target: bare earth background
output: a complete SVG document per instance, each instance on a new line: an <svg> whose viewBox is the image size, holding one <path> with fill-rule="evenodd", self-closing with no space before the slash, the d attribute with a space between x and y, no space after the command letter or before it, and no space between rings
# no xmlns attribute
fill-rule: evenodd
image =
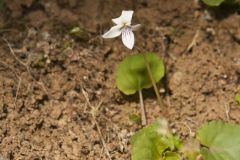
<svg viewBox="0 0 240 160"><path fill-rule="evenodd" d="M155 52L164 59L166 67L166 74L161 87L166 92L161 94L165 105L160 110L157 105L153 90L144 91L144 95L148 121L150 122L162 115L168 120L171 128L176 131L183 139L189 136L188 126L194 132L203 123L209 120L218 119L234 123L240 123L240 106L233 100L240 87L240 17L236 10L226 7L206 12L204 6L192 0L91 0L12 0L6 2L0 13L0 127L0 159L43 160L95 160L108 159L106 152L102 144L103 140L112 159L121 160L130 159L131 150L129 143L131 135L142 126L129 121L129 114L139 114L138 95L127 97L119 92L115 85L115 70L118 63L126 56L138 51L125 49L119 37L113 40L102 40L100 35L112 26L111 19L119 16L122 10L132 9L135 11L133 19L135 24L140 23L144 26L136 34L136 47L143 46L146 50ZM69 34L70 29L77 26L81 27L81 32L78 36Z"/></svg>

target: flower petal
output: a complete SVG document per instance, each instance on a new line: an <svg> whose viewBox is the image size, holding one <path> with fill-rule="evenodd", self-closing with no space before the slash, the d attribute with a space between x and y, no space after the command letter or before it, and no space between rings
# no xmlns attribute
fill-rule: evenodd
<svg viewBox="0 0 240 160"><path fill-rule="evenodd" d="M130 11L132 10L128 11L122 11L122 15L121 15L123 23L126 23L127 25L131 25L131 22L134 11Z"/></svg>
<svg viewBox="0 0 240 160"><path fill-rule="evenodd" d="M131 28L124 28L122 31L122 41L125 46L130 49L132 49L134 45L135 41L134 35Z"/></svg>
<svg viewBox="0 0 240 160"><path fill-rule="evenodd" d="M127 25L131 25L132 16L134 11L124 11L123 9L121 16L117 18L111 20L116 24L119 25L125 25L123 24Z"/></svg>
<svg viewBox="0 0 240 160"><path fill-rule="evenodd" d="M121 33L121 26L117 25L115 26L114 26L107 32L101 37L105 38L113 38L119 36Z"/></svg>
<svg viewBox="0 0 240 160"><path fill-rule="evenodd" d="M136 24L138 25L133 25L132 28L133 31L135 31L139 29L139 27L140 29L142 25L140 24Z"/></svg>
<svg viewBox="0 0 240 160"><path fill-rule="evenodd" d="M120 25L124 24L122 22L122 17L121 16L119 17L111 20L115 23L115 24Z"/></svg>

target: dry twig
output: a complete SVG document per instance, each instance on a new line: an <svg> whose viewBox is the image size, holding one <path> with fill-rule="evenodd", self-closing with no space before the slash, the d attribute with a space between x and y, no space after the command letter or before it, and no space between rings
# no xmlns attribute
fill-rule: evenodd
<svg viewBox="0 0 240 160"><path fill-rule="evenodd" d="M1 64L12 71L15 75L17 77L18 81L17 89L15 98L14 99L14 105L16 108L16 104L18 96L18 95L20 88L22 80L20 76L16 73L16 71L4 62L0 61Z"/></svg>
<svg viewBox="0 0 240 160"><path fill-rule="evenodd" d="M101 132L100 128L96 120L96 113L101 105L102 103L101 101L100 103L97 107L93 107L90 102L88 96L87 92L83 89L82 88L82 92L86 100L86 104L87 103L90 108L91 106L91 113L93 121L97 129L99 136L100 139L104 148L105 152L105 153L109 159L109 160L113 160L112 159L110 155L109 151L106 144Z"/></svg>
<svg viewBox="0 0 240 160"><path fill-rule="evenodd" d="M186 50L186 52L188 52L197 44L197 40L199 36L199 29L198 29L195 34L191 42L188 46Z"/></svg>
<svg viewBox="0 0 240 160"><path fill-rule="evenodd" d="M46 95L47 93L48 95L48 91L47 89L43 83L43 82L38 81L31 73L29 66L25 63L20 60L16 55L13 49L8 41L8 39L7 41L4 37L3 40L4 41L6 42L11 54L12 54L17 61L22 65L23 65L31 77L33 81L37 82L43 89Z"/></svg>

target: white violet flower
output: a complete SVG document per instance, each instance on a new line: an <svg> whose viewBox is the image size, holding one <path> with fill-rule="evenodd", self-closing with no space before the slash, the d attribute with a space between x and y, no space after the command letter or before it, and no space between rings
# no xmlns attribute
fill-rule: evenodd
<svg viewBox="0 0 240 160"><path fill-rule="evenodd" d="M123 9L121 16L117 18L111 20L117 25L114 26L107 32L103 35L103 38L114 38L122 34L122 41L125 46L130 49L132 49L134 45L135 41L135 40L134 36L133 31L140 27L140 24L139 24L132 26L131 24L132 16L134 11L124 11Z"/></svg>

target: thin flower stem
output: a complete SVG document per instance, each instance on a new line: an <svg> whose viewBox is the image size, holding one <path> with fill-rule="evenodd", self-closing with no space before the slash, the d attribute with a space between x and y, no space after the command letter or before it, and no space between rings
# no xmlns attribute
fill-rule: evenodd
<svg viewBox="0 0 240 160"><path fill-rule="evenodd" d="M145 111L144 103L143 102L143 98L142 91L143 90L139 89L139 97L141 110L141 114L142 126L146 126L147 124L146 116Z"/></svg>
<svg viewBox="0 0 240 160"><path fill-rule="evenodd" d="M157 100L159 107L163 106L163 103L159 94L159 92L155 81L152 74L149 63L147 59L147 55L146 54L148 53L145 52L143 53L144 57L145 65L146 65L150 80L151 80L153 86L157 99Z"/></svg>

